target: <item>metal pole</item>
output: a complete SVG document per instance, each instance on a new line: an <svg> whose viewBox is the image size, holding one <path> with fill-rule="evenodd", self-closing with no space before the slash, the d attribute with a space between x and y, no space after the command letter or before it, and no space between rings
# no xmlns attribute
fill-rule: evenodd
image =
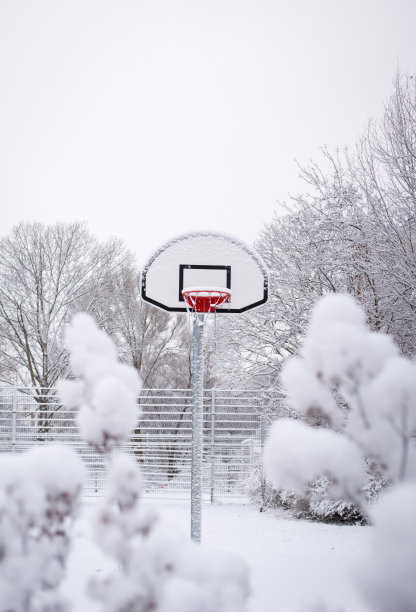
<svg viewBox="0 0 416 612"><path fill-rule="evenodd" d="M211 402L211 432L210 455L210 500L212 504L214 501L214 485L215 469L214 465L215 459L215 391L216 390L212 389Z"/></svg>
<svg viewBox="0 0 416 612"><path fill-rule="evenodd" d="M203 372L204 368L203 357L203 340L204 314L195 314L193 325L193 347L192 370L192 454L191 477L191 539L197 542L201 542L201 519L202 497L202 463L203 441Z"/></svg>

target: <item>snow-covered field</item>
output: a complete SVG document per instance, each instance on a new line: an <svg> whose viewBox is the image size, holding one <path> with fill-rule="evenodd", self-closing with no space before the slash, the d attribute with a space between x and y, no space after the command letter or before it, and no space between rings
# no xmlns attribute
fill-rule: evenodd
<svg viewBox="0 0 416 612"><path fill-rule="evenodd" d="M321 599L348 612L362 612L365 608L353 585L351 574L356 566L364 559L371 534L371 528L358 526L342 526L323 524L292 519L289 515L274 511L261 514L251 505L215 505L203 507L202 544L238 554L245 559L251 570L252 597L250 603L250 612L298 612L305 604ZM92 601L82 596L86 577L93 572L106 572L117 571L113 564L100 553L85 536L86 521L79 521L74 547L69 562L69 574L65 586L65 591L77 600L76 612L93 611ZM158 507L161 514L172 523L172 529L179 529L185 533L189 533L189 508L184 505Z"/></svg>

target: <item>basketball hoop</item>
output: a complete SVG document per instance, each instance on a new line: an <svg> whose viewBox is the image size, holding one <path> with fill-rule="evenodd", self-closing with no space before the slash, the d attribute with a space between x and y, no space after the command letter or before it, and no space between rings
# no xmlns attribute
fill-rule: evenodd
<svg viewBox="0 0 416 612"><path fill-rule="evenodd" d="M188 312L199 313L208 313L215 312L218 306L230 301L231 295L231 289L212 287L190 287L182 290L182 295L186 303Z"/></svg>
<svg viewBox="0 0 416 612"><path fill-rule="evenodd" d="M260 256L248 246L233 238L217 233L203 231L178 236L159 248L144 266L141 278L141 296L147 302L168 312L189 313L193 327L192 362L192 429L191 482L191 539L196 542L201 541L201 525L204 431L204 353L203 346L205 322L209 313L214 313L214 324L217 314L227 314L242 313L264 304L268 297L268 271Z"/></svg>

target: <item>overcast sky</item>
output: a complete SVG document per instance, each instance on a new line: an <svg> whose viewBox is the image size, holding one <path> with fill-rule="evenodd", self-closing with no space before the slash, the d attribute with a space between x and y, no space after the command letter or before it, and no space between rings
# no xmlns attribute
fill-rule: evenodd
<svg viewBox="0 0 416 612"><path fill-rule="evenodd" d="M416 0L0 0L0 169L1 235L8 233L13 225L22 219L46 222L86 220L92 232L102 239L115 235L123 239L143 263L145 256L170 237L191 230L207 229L224 231L250 243L272 216L278 202L303 189L294 159L302 163L319 158L319 147L353 145L370 116L379 117L398 66L405 72L416 73Z"/></svg>

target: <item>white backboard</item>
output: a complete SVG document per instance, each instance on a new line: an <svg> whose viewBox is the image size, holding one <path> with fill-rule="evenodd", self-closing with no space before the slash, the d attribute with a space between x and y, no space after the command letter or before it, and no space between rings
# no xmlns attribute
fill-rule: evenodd
<svg viewBox="0 0 416 612"><path fill-rule="evenodd" d="M165 244L154 253L145 265L142 272L141 295L144 300L164 310L175 312L186 312L186 307L181 291L188 287L223 287L231 290L231 300L217 308L218 313L239 313L259 306L267 301L268 291L268 272L263 260L254 250L232 237L212 232L200 232L179 236Z"/></svg>

